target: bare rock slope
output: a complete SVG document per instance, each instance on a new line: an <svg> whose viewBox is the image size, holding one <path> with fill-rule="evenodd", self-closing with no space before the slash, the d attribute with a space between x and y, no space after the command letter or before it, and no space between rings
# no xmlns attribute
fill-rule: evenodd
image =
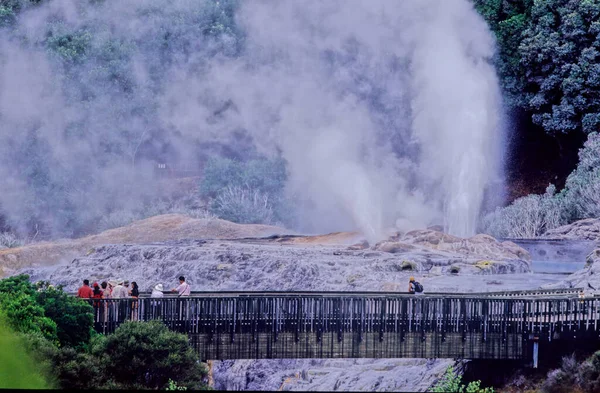
<svg viewBox="0 0 600 393"><path fill-rule="evenodd" d="M291 232L279 227L264 225L242 225L219 219L196 219L177 214L166 214L134 222L127 226L108 230L98 234L78 239L67 239L54 242L41 242L17 248L5 249L0 249L0 277L9 275L18 269L30 266L49 266L70 261L74 258L85 254L96 245L105 244L141 244L179 239L200 238L227 239L268 236L275 234L283 234Z"/></svg>
<svg viewBox="0 0 600 393"><path fill-rule="evenodd" d="M550 239L586 240L597 241L600 241L600 219L596 218L591 218L589 219L585 219L547 231L542 237Z"/></svg>
<svg viewBox="0 0 600 393"><path fill-rule="evenodd" d="M357 250L344 244L328 244L327 236L318 236L318 243L310 243L311 238L281 237L229 240L183 240L143 244L109 244L89 248L85 255L60 265L21 269L36 279L43 279L64 285L66 290L76 290L82 278L101 280L122 277L137 281L141 288L150 288L159 282L171 286L180 274L184 274L196 289L221 291L228 290L397 290L397 283L405 283L409 275L419 275L521 273L530 271L527 252L510 242L500 243L488 236L479 235L469 239L448 238L444 234L433 231L413 231L394 240L380 243L371 248ZM339 242L340 234L334 234L335 242Z"/></svg>

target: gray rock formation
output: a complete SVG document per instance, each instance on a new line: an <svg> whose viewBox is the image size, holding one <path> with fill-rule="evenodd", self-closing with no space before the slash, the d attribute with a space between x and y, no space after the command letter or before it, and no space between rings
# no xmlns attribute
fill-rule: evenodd
<svg viewBox="0 0 600 393"><path fill-rule="evenodd" d="M240 290L371 290L395 290L394 283L406 283L409 276L417 274L478 274L521 273L530 271L529 261L518 257L529 257L526 251L510 242L499 243L484 235L461 242L432 244L429 236L425 242L421 237L405 237L406 246L389 247L390 243L383 243L367 250L349 250L342 246L284 244L267 239L227 241L223 240L185 240L142 245L103 245L90 249L86 256L79 257L66 264L47 267L27 268L20 270L31 275L33 280L47 280L64 286L66 291L75 291L83 278L98 281L119 278L135 280L143 291L159 282L169 288L175 285L177 276L184 274L194 289L213 291Z"/></svg>
<svg viewBox="0 0 600 393"><path fill-rule="evenodd" d="M554 239L588 240L600 242L600 219L594 218L581 220L547 231L541 238Z"/></svg>
<svg viewBox="0 0 600 393"><path fill-rule="evenodd" d="M446 359L341 359L337 360L323 359L288 359L290 360L228 361L216 362L213 369L215 389L221 390L318 391L424 391L435 382L454 361Z"/></svg>
<svg viewBox="0 0 600 393"><path fill-rule="evenodd" d="M600 294L600 247L592 251L586 258L586 263L584 268L570 275L565 279L557 283L543 285L543 288L553 289L556 288L582 288L587 294Z"/></svg>

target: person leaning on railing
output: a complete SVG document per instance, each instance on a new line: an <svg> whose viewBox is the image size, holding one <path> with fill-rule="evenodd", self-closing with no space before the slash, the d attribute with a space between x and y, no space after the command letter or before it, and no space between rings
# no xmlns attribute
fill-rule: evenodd
<svg viewBox="0 0 600 393"><path fill-rule="evenodd" d="M172 289L171 292L177 292L179 297L186 296L190 296L190 285L186 282L185 281L185 277L180 275L179 279L180 285L175 288Z"/></svg>

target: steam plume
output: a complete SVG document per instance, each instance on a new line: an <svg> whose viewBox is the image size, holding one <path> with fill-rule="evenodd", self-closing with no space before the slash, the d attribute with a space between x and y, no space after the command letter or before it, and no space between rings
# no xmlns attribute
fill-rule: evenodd
<svg viewBox="0 0 600 393"><path fill-rule="evenodd" d="M474 233L485 190L500 179L502 137L499 120L500 106L497 80L490 62L494 45L489 31L468 0L261 1L243 2L145 0L133 2L50 1L22 12L10 37L0 38L0 171L3 180L0 207L13 223L21 222L35 210L37 219L48 216L53 227L60 233L62 209L77 212L68 219L77 220L106 211L116 202L130 207L154 193L150 179L153 154L172 161L195 162L207 145L224 144L244 155L238 135L248 135L257 149L265 155L281 154L289 166L288 194L297 196L301 231L360 230L372 240L380 239L389 227L408 229L443 221L450 232L464 237ZM48 208L42 212L32 207L44 195L23 172L32 166L13 147L31 145L31 138L41 142L35 153L51 166L40 170L51 182L68 185L62 193L47 193ZM47 48L51 39L75 31L74 42L84 48L82 58L63 51L59 60ZM229 26L227 16L234 12L236 22Z"/></svg>

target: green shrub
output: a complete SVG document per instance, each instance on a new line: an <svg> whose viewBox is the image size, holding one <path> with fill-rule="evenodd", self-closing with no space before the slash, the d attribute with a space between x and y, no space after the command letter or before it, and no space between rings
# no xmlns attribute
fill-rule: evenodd
<svg viewBox="0 0 600 393"><path fill-rule="evenodd" d="M45 380L42 369L44 365L35 361L31 355L31 351L27 348L23 337L11 331L6 325L3 320L4 318L0 314L0 389L47 389L52 386Z"/></svg>
<svg viewBox="0 0 600 393"><path fill-rule="evenodd" d="M36 296L36 292L33 286L29 281L27 275L19 275L0 280L0 309L4 314L7 325L17 333L37 333L53 342L58 342L57 329L57 324L52 319L45 315L45 310L37 301Z"/></svg>
<svg viewBox="0 0 600 393"><path fill-rule="evenodd" d="M142 388L165 389L169 386L169 379L179 386L191 389L204 388L203 380L207 372L205 368L199 361L198 355L190 346L186 335L171 331L163 324L159 322L127 322L122 325L112 334L103 339L99 339L92 347L92 354L96 359L101 359L103 372L107 377L106 386L112 386L121 389L138 389Z"/></svg>
<svg viewBox="0 0 600 393"><path fill-rule="evenodd" d="M82 299L71 296L62 291L62 287L54 288L50 287L47 283L42 283L36 295L38 304L42 306L44 310L44 314L57 324L57 336L61 346L68 346L79 348L87 344L91 337L93 330L93 309L89 302Z"/></svg>
<svg viewBox="0 0 600 393"><path fill-rule="evenodd" d="M429 392L450 393L494 393L494 388L480 388L481 381L474 381L466 385L462 382L462 376L455 372L454 367L449 366L442 377L434 386L430 388Z"/></svg>

